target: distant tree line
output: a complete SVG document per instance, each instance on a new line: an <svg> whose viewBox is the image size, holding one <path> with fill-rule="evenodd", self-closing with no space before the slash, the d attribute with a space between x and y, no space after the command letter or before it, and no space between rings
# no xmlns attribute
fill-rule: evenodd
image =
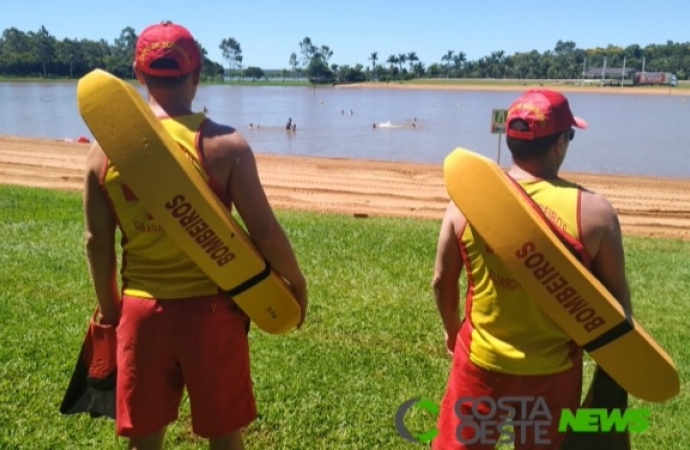
<svg viewBox="0 0 690 450"><path fill-rule="evenodd" d="M24 32L14 28L5 29L0 38L0 75L14 77L74 78L80 77L97 68L104 69L122 78L133 78L132 65L135 47L138 36L132 27L125 27L118 38L111 44L104 39L97 41L85 39L68 39L58 40L42 25L38 32ZM204 78L223 77L223 66L208 59L206 50L198 43L204 59Z"/></svg>
<svg viewBox="0 0 690 450"><path fill-rule="evenodd" d="M334 52L328 45L316 45L308 36L298 43L299 50L290 55L287 68L277 71L253 66L243 67L243 56L240 42L230 36L219 43L227 69L217 62L209 60L207 51L199 43L204 59L203 78L222 81L226 76L256 79L267 78L267 72L274 76L307 78L314 83L322 83L407 80L417 78L580 79L586 69L596 67L625 67L648 71L673 72L679 80L690 80L690 43L681 43L651 44L644 47L634 44L624 48L612 45L588 49L579 49L573 41L558 40L553 50L520 52L508 56L501 49L474 61L468 61L465 52L449 50L440 56L439 61L425 65L413 51L384 56L375 51L368 56L366 64L340 65L330 62ZM0 38L0 75L15 77L77 78L96 68L101 68L123 78L133 78L132 64L137 35L132 27L125 27L112 44L103 39L96 41L85 39L57 39L42 25L37 32L26 32L13 28L5 29Z"/></svg>

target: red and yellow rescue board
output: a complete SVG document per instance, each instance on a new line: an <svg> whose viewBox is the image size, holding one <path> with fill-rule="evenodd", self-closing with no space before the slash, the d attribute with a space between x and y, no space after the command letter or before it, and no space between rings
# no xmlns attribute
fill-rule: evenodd
<svg viewBox="0 0 690 450"><path fill-rule="evenodd" d="M288 286L280 276L273 272L253 244L251 239L226 208L217 198L174 140L158 121L138 91L129 84L102 70L93 70L78 82L78 105L81 116L104 151L116 167L125 182L172 239L221 289L230 293L240 308L264 331L274 334L285 333L296 326L300 318L300 308Z"/></svg>
<svg viewBox="0 0 690 450"><path fill-rule="evenodd" d="M489 159L459 147L445 158L444 165L444 179L449 196L467 218L472 226L519 281L535 302L623 388L632 395L644 400L659 402L670 399L679 393L680 383L678 372L671 358L639 325L632 317L627 317L621 305L569 250L500 167ZM508 220L511 225L508 230L504 225Z"/></svg>

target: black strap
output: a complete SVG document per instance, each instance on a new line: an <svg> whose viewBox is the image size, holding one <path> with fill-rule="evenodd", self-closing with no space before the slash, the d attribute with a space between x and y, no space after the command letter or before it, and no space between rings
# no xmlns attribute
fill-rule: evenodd
<svg viewBox="0 0 690 450"><path fill-rule="evenodd" d="M628 312L625 312L626 316L625 320L591 341L589 343L582 345L582 348L588 352L592 352L601 348L604 346L609 344L628 333L634 329L634 322Z"/></svg>
<svg viewBox="0 0 690 450"><path fill-rule="evenodd" d="M225 292L230 296L235 296L240 294L253 287L267 278L271 275L272 269L268 262L264 259L265 266L262 271L231 289Z"/></svg>

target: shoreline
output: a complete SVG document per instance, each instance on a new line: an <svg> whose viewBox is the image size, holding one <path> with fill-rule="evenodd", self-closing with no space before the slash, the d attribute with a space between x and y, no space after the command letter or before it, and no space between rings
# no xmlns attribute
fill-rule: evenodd
<svg viewBox="0 0 690 450"><path fill-rule="evenodd" d="M651 87L641 86L626 86L622 87L589 85L582 86L575 84L564 83L545 80L541 82L534 80L528 82L511 84L487 84L428 82L430 83L418 82L370 82L336 85L335 88L344 89L378 89L401 90L432 90L455 91L521 92L534 88L542 88L571 93L585 93L601 95L652 95L663 96L690 97L690 89L664 86Z"/></svg>
<svg viewBox="0 0 690 450"><path fill-rule="evenodd" d="M397 160L389 160L369 158L356 158L332 156L315 156L271 153L253 150L257 158L282 158L300 160L329 161L341 161L349 165L354 162L372 165L403 166L417 166L432 169L440 168L442 164L424 162ZM19 135L0 135L0 153L6 148L7 143L13 143L22 147L36 144L40 147L44 145L49 147L62 146L82 148L86 152L91 142L81 143L76 139L69 140L57 138L38 138ZM564 178L573 177L578 179L592 177L620 178L624 179L637 178L645 180L661 180L684 183L690 181L690 177L640 174L630 173L587 172L562 170L558 173ZM508 167L505 161L501 161L501 167L506 170ZM0 158L0 168L4 160Z"/></svg>
<svg viewBox="0 0 690 450"><path fill-rule="evenodd" d="M316 85L306 82L280 82L276 81L262 82L202 82L199 86L242 86L257 87L268 86L325 89L377 89L400 90L421 90L507 92L520 92L534 88L543 88L570 93L585 93L601 95L648 95L686 97L690 97L690 82L684 82L680 87L660 86L600 86L595 83L582 84L576 80L539 80L469 79L415 79L407 81L346 83L338 84ZM0 78L0 83L77 83L80 79L6 79ZM137 80L125 80L133 84Z"/></svg>
<svg viewBox="0 0 690 450"><path fill-rule="evenodd" d="M282 155L257 153L256 157L260 176L270 203L277 209L348 215L356 217L384 217L441 221L449 199L443 183L442 165L373 160ZM606 197L618 212L624 235L634 236L690 240L690 178L678 178L562 172L562 176ZM0 184L37 187L48 189L80 192L83 188L84 166L89 145L53 140L6 136L0 136Z"/></svg>

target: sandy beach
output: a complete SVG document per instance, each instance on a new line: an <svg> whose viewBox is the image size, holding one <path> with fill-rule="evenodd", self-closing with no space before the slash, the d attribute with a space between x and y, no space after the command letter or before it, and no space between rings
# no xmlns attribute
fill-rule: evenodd
<svg viewBox="0 0 690 450"><path fill-rule="evenodd" d="M443 185L441 166L434 165L358 160L284 156L258 154L257 159L261 178L272 205L277 208L374 217L395 217L440 220L449 199ZM690 240L690 179L680 179L570 173L562 175L608 197L619 213L624 234L629 235ZM84 159L89 146L85 144L7 136L0 136L0 184L31 186L57 190L82 191Z"/></svg>
<svg viewBox="0 0 690 450"><path fill-rule="evenodd" d="M337 85L336 88L347 89L364 89L424 90L471 91L504 91L517 92L535 88L545 88L567 93L588 93L600 95L652 95L665 96L690 97L690 89L665 86L601 86L595 83L582 84L576 81L568 82L549 80L531 80L521 83L517 80L513 82L503 84L489 83L482 84L480 79L476 84L445 83L441 79L436 82L429 81L416 83L412 82L403 83L397 82L371 82Z"/></svg>

